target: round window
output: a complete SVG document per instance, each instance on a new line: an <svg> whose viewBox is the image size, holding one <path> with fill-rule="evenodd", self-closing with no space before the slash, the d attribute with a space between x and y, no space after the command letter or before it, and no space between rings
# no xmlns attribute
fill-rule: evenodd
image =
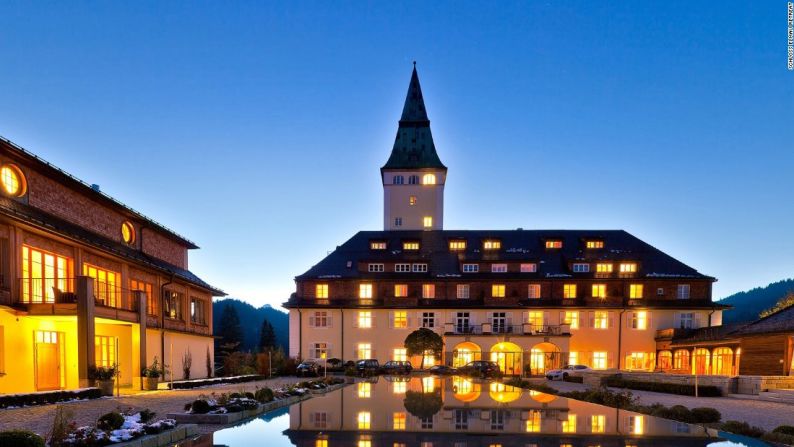
<svg viewBox="0 0 794 447"><path fill-rule="evenodd" d="M135 239L135 231L132 223L126 221L122 223L121 230L122 238L125 243L130 244L134 243Z"/></svg>
<svg viewBox="0 0 794 447"><path fill-rule="evenodd" d="M16 197L22 197L26 192L26 183L23 174L19 168L12 164L4 164L0 170L0 180L2 184L3 191L7 194Z"/></svg>

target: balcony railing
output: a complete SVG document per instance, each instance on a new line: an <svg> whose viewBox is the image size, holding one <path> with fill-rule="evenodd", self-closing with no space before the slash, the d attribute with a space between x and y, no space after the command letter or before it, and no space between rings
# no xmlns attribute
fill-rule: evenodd
<svg viewBox="0 0 794 447"><path fill-rule="evenodd" d="M570 325L565 324L561 325L535 325L527 323L517 325L496 323L468 324L445 323L445 333L453 335L482 335L503 334L508 335L512 334L517 335L535 335L542 336L570 334Z"/></svg>
<svg viewBox="0 0 794 447"><path fill-rule="evenodd" d="M77 304L77 297L74 278L19 278L20 289L18 302L24 304ZM134 298L133 291L111 283L94 280L94 297L96 306L138 312L138 303Z"/></svg>

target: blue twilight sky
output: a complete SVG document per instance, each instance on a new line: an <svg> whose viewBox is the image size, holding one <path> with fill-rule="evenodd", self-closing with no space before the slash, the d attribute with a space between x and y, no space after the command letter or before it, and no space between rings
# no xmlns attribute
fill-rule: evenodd
<svg viewBox="0 0 794 447"><path fill-rule="evenodd" d="M415 58L439 154L448 168L445 225L453 229L572 228L623 228L718 280L715 297L794 276L792 176L794 164L794 72L786 69L786 1L759 2L534 2L187 2L2 2L0 15L0 134L194 240L202 249L191 253L191 269L209 282L251 303L279 305L294 288L293 279L360 229L382 229L382 192L378 168L387 160Z"/></svg>

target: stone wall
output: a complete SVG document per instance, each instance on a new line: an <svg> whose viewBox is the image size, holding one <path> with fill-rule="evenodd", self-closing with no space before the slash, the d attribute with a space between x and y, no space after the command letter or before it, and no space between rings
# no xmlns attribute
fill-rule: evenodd
<svg viewBox="0 0 794 447"><path fill-rule="evenodd" d="M740 394L748 394L757 395L761 392L773 389L794 389L794 376L738 376L736 392Z"/></svg>
<svg viewBox="0 0 794 447"><path fill-rule="evenodd" d="M629 372L614 370L608 370L604 371L589 371L581 374L583 377L583 383L589 387L597 387L601 385L601 378L619 373L624 379L647 382L695 385L695 376L686 374L649 373L645 372ZM712 375L706 376L697 376L697 384L700 386L714 386L720 389L723 395L734 393L736 388L737 377L733 377Z"/></svg>

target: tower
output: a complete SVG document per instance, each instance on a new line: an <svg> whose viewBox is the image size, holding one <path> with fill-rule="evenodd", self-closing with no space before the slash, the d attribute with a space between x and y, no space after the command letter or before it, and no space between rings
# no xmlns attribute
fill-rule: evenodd
<svg viewBox="0 0 794 447"><path fill-rule="evenodd" d="M440 160L435 148L415 64L414 67L396 137L390 157L381 170L384 193L384 230L443 230L443 196L447 170Z"/></svg>

